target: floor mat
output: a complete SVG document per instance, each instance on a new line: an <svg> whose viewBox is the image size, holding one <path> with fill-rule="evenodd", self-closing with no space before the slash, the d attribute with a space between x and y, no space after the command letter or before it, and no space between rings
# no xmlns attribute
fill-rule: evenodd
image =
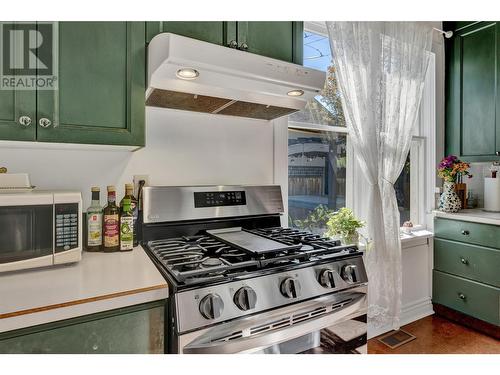
<svg viewBox="0 0 500 375"><path fill-rule="evenodd" d="M394 349L411 341L417 338L409 333L400 329L396 331L392 331L378 338L378 340L390 348Z"/></svg>

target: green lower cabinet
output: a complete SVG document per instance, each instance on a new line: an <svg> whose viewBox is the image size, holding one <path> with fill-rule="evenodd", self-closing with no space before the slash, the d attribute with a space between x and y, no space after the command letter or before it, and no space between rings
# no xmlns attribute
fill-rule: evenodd
<svg viewBox="0 0 500 375"><path fill-rule="evenodd" d="M4 333L0 333L0 353L11 354L25 353L30 354L38 353L49 354L85 354L89 353L112 354L131 354L164 353L165 343L164 332L165 324L164 320L165 300L144 304L110 311L42 325Z"/></svg>
<svg viewBox="0 0 500 375"><path fill-rule="evenodd" d="M145 22L55 22L58 45L57 57L58 61L58 83L59 87L58 91L38 90L37 95L37 108L38 122L48 118L51 124L44 128L38 124L37 137L38 141L120 145L131 145L144 146L145 134L144 130L145 114L145 26Z"/></svg>
<svg viewBox="0 0 500 375"><path fill-rule="evenodd" d="M434 239L434 268L438 270L494 286L500 287L500 250L452 241L441 239Z"/></svg>
<svg viewBox="0 0 500 375"><path fill-rule="evenodd" d="M499 226L486 224L475 223L450 219L436 218L435 220L434 231L435 237L460 242L494 248L500 248L500 230Z"/></svg>
<svg viewBox="0 0 500 375"><path fill-rule="evenodd" d="M442 272L435 270L433 272L433 302L443 305L468 315L495 325L500 325L500 288L498 288Z"/></svg>

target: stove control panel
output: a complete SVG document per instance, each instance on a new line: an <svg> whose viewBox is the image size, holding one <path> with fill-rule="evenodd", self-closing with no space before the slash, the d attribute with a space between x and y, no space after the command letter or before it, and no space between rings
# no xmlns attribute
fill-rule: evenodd
<svg viewBox="0 0 500 375"><path fill-rule="evenodd" d="M180 333L213 324L300 302L308 299L342 291L346 291L354 287L365 285L368 281L362 257L354 256L321 264L238 280L181 291L174 294L176 310L176 330Z"/></svg>
<svg viewBox="0 0 500 375"><path fill-rule="evenodd" d="M227 191L215 192L194 192L194 202L195 208L227 206L246 205L246 198L245 191Z"/></svg>

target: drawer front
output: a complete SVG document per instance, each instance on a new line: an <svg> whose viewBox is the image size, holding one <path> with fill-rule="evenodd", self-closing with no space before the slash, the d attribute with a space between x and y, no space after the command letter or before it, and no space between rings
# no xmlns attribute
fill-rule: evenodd
<svg viewBox="0 0 500 375"><path fill-rule="evenodd" d="M435 270L433 272L433 302L438 303L471 316L496 325L500 325L500 289L456 276L451 275Z"/></svg>
<svg viewBox="0 0 500 375"><path fill-rule="evenodd" d="M500 226L467 222L465 221L454 220L439 218L435 218L435 237L456 241L500 249Z"/></svg>
<svg viewBox="0 0 500 375"><path fill-rule="evenodd" d="M498 287L500 287L500 250L482 247L481 246L440 239L434 239L434 268L441 271L461 276Z"/></svg>

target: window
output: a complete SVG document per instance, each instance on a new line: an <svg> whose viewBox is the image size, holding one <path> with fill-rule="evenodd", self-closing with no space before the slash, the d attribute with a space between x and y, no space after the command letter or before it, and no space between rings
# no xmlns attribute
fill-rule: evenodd
<svg viewBox="0 0 500 375"><path fill-rule="evenodd" d="M340 96L335 76L335 71L331 63L331 54L326 29L319 23L315 22L306 24L306 30L303 35L304 51L304 66L325 71L328 77L324 90L308 103L305 109L289 116L288 138L288 221L290 226L307 229L320 234L324 232L328 213L345 206L354 208L361 213L366 207L367 185L353 161L353 153L342 110ZM424 91L424 98L418 120L418 128L413 137L410 151L400 176L394 185L400 214L400 223L410 220L416 225L425 223L426 208L425 181L427 178L424 165L433 165L432 156L429 161L430 143L425 142L432 130L434 111L433 103L435 92L434 69L434 59L432 59Z"/></svg>
<svg viewBox="0 0 500 375"><path fill-rule="evenodd" d="M313 132L289 128L288 149L288 201L289 225L320 232L326 228L326 220L325 209L336 210L345 206L346 200L346 134L334 132Z"/></svg>
<svg viewBox="0 0 500 375"><path fill-rule="evenodd" d="M329 78L326 83L324 90L307 104L305 109L289 116L288 155L288 203L289 225L310 230L321 234L326 228L327 213L346 206L347 132L339 95L331 61L329 42L326 36L306 31L304 35L304 65L309 67L327 72Z"/></svg>

